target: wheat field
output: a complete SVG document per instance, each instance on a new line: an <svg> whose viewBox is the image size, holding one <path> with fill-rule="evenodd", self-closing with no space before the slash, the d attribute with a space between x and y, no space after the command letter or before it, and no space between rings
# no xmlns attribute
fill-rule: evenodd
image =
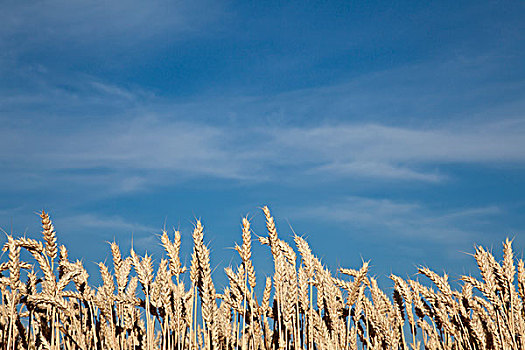
<svg viewBox="0 0 525 350"><path fill-rule="evenodd" d="M503 259L500 263L484 248L476 247L474 254L482 279L462 275L460 291L450 287L447 275L440 275L422 266L416 279L405 279L391 274L392 286L387 292L380 289L376 279L369 274L367 262L355 269L341 267L334 276L315 255L304 238L295 235L295 248L279 238L273 218L268 208L263 207L268 235L257 238L260 244L268 246L274 265L274 275L263 279L256 275L251 257L252 233L248 219L242 219L242 246L234 246L242 262L239 266L224 269L230 285L218 292L213 282L209 251L204 239L204 229L199 220L195 223L190 267L183 266L180 258L181 234L163 231L160 239L166 254L154 268L151 256L138 256L132 247L129 256L124 257L116 243L110 243L114 266L99 263L102 285L97 287L88 285L88 274L80 261L69 261L66 247L57 245L57 237L49 215L41 212L43 241L8 235L3 248L5 261L0 264L1 277L0 336L1 349L230 349L525 349L525 269L523 260L515 259L509 239L503 243ZM33 261L21 261L22 248L29 253ZM265 286L262 295L255 295L257 282Z"/></svg>

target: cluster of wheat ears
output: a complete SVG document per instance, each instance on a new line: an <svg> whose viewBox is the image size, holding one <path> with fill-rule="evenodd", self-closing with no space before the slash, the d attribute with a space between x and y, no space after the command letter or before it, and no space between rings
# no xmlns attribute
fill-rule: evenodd
<svg viewBox="0 0 525 350"><path fill-rule="evenodd" d="M341 268L336 278L312 252L307 242L300 236L294 238L299 257L289 244L279 238L274 221L268 208L264 207L268 236L257 238L261 244L269 246L274 263L274 275L266 278L262 299L255 296L256 276L251 257L252 235L248 219L242 220L242 245L235 247L242 262L238 267L225 269L230 285L218 294L213 283L208 246L204 244L202 224L197 220L193 234L194 245L189 270L182 266L179 256L182 235L176 230L171 238L166 231L162 232L161 242L167 254L167 259L161 259L155 273L150 255L139 257L132 248L129 257L122 257L118 244L110 243L113 260L113 271L103 263L99 264L103 284L95 289L88 285L88 275L80 261L70 262L66 247L57 245L56 233L48 214L41 212L44 242L23 237L18 239L8 235L3 250L8 252L8 261L1 263L0 345L4 349L328 349L525 349L525 270L523 260L519 260L516 267L510 240L503 243L503 261L499 262L485 249L477 247L474 255L483 280L463 275L461 290L455 290L449 284L447 275L442 276L422 266L418 272L429 280L421 282L392 275L392 299L379 288L376 279L368 275L368 262L358 269ZM21 248L31 254L37 264L21 261Z"/></svg>

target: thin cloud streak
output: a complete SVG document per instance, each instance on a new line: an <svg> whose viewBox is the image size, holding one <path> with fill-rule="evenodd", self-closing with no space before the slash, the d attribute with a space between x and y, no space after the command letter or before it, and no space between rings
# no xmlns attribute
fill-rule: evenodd
<svg viewBox="0 0 525 350"><path fill-rule="evenodd" d="M220 6L214 2L198 1L179 1L175 2L159 0L144 2L134 0L98 1L85 2L55 0L45 2L35 1L19 2L6 0L0 8L0 45L10 49L10 53L40 49L45 46L57 47L66 47L71 44L77 47L99 47L104 45L106 53L114 47L135 45L160 36L165 41L186 38L191 34L201 31L203 25L221 14ZM203 5L208 11L200 10ZM164 35L167 31L170 35Z"/></svg>
<svg viewBox="0 0 525 350"><path fill-rule="evenodd" d="M324 126L309 128L293 128L277 131L277 143L290 149L298 148L302 152L312 152L315 157L345 161L352 159L367 161L429 163L445 163L449 162L472 163L500 163L510 162L521 163L525 162L525 139L522 137L525 131L525 119L519 119L510 124L502 122L496 123L486 123L466 128L462 128L452 124L444 127L431 129L423 129L392 127L378 124Z"/></svg>
<svg viewBox="0 0 525 350"><path fill-rule="evenodd" d="M15 64L15 74L26 83L21 89L0 88L4 127L0 131L0 159L6 171L0 176L4 183L26 188L28 180L38 183L68 182L98 188L112 194L146 190L152 186L169 186L180 179L189 180L208 177L239 182L283 181L283 175L294 181L304 179L303 183L349 179L412 181L435 184L454 178L454 174L445 171L443 165L458 164L522 167L525 163L525 119L518 111L521 100L518 93L524 84L510 83L509 91L514 92L514 97L490 111L490 119L482 103L476 110L477 117L427 124L391 122L390 114L405 111L436 114L441 101L449 99L447 82L432 77L437 86L419 86L433 71L428 64L366 75L344 84L300 90L268 96L210 98L199 96L177 102L138 88L122 87L88 75L75 74L67 77L56 76L42 67L24 68ZM442 73L449 69L467 78L463 90L477 82L466 68L473 60L438 65L435 70ZM468 97L477 101L498 90L491 84ZM372 119L356 122L344 117L358 112ZM496 122L486 121L500 115L505 116ZM427 112L419 109L421 105L432 106ZM376 88L383 85L392 86L387 91ZM475 64L482 66L486 62L480 59ZM392 106L395 112L388 112L387 105ZM373 108L379 103L383 112ZM307 123L295 122L304 117Z"/></svg>
<svg viewBox="0 0 525 350"><path fill-rule="evenodd" d="M472 208L449 209L445 211L434 210L427 207L418 202L401 201L383 198L373 198L353 196L348 196L333 203L304 207L289 208L290 216L296 219L304 219L335 223L343 226L348 230L365 231L377 237L395 237L402 239L436 242L459 245L468 242L479 236L474 227L468 224L475 218L479 219L500 214L502 210L496 206L488 206Z"/></svg>
<svg viewBox="0 0 525 350"><path fill-rule="evenodd" d="M366 176L377 179L413 180L425 182L437 183L446 180L447 176L436 173L428 173L420 172L406 168L395 166L386 163L366 161L352 161L347 163L334 162L327 165L324 165L312 170L311 173L314 174L324 175L329 174L342 177L361 176Z"/></svg>
<svg viewBox="0 0 525 350"><path fill-rule="evenodd" d="M69 130L67 125L62 127L67 131L62 133L53 130L4 128L0 133L1 159L7 172L37 171L44 176L75 177L90 177L77 171L92 170L93 179L100 177L114 177L124 192L147 187L151 180L166 181L171 173L189 179L205 176L241 181L273 181L286 174L294 178L311 175L319 175L328 180L362 177L436 183L444 181L450 176L439 169L442 164L479 164L490 166L504 164L521 167L525 164L525 120L515 120L511 122L488 123L467 129L451 125L438 129L420 129L392 127L374 124L344 124L313 127L279 128L274 129L255 127L242 128L213 126L184 122L172 122L151 117L136 118L125 124L114 122L91 123L90 128L77 127Z"/></svg>
<svg viewBox="0 0 525 350"><path fill-rule="evenodd" d="M73 230L78 231L92 231L93 229L100 230L113 230L117 233L121 234L128 233L147 233L160 232L160 229L129 221L119 216L107 216L88 213L84 214L80 214L63 217L59 220L60 227L65 231L69 231Z"/></svg>

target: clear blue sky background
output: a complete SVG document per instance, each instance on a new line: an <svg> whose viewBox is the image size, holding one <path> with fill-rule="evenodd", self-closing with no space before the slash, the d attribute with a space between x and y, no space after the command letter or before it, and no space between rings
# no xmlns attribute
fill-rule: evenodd
<svg viewBox="0 0 525 350"><path fill-rule="evenodd" d="M331 267L358 267L362 259L371 260L373 275L414 274L419 263L456 276L475 270L470 254L475 243L493 247L499 256L502 239L514 236L518 257L525 247L525 3L521 1L245 1L4 1L0 5L0 227L17 235L40 236L39 217L34 213L44 208L52 214L61 244L67 244L72 258L82 258L93 275L98 275L94 262L111 258L107 242L116 239L126 251L133 235L136 250L162 256L156 236L164 225L180 227L185 242L183 255L188 261L193 221L202 217L218 280L223 280L223 267L236 262L232 244L240 241L241 216L250 216L256 234L265 234L261 205L270 205L282 238L291 241L292 230L307 237L315 252ZM255 244L254 260L260 276L272 272L268 250Z"/></svg>

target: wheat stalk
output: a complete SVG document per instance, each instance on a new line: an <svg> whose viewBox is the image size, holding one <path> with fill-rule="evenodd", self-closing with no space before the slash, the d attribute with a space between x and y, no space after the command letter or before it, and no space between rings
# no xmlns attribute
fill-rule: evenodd
<svg viewBox="0 0 525 350"><path fill-rule="evenodd" d="M80 261L70 262L66 246L57 246L57 236L48 213L42 212L43 241L25 237L17 238L7 235L3 248L6 260L0 264L0 290L0 343L3 349L109 349L134 350L138 348L166 350L175 349L241 349L254 350L287 349L504 349L525 349L525 263L514 255L511 239L503 241L503 258L499 262L491 252L482 247L475 247L474 255L481 277L461 276L459 290L453 287L447 274L438 274L426 267L418 267L418 272L429 280L429 284L392 275L393 293L386 293L376 278L369 276L369 262L364 262L360 268L339 268L340 276L334 276L314 254L304 238L294 235L296 250L278 236L275 221L268 208L262 207L268 236L259 238L260 243L269 246L274 264L274 275L266 277L259 305L256 293L256 272L252 259L251 224L246 217L242 219L242 245L234 245L242 264L224 270L230 283L219 296L215 290L209 249L204 242L204 228L199 220L195 224L189 276L191 284L187 289L184 283L185 268L181 264L181 233L174 230L173 241L164 229L159 237L167 258L161 257L155 267L151 256L139 257L132 247L129 257L123 257L117 242L109 243L113 261L113 272L103 263L98 263L102 284L97 288L90 286L87 273ZM409 329L412 336L410 340L404 338Z"/></svg>

